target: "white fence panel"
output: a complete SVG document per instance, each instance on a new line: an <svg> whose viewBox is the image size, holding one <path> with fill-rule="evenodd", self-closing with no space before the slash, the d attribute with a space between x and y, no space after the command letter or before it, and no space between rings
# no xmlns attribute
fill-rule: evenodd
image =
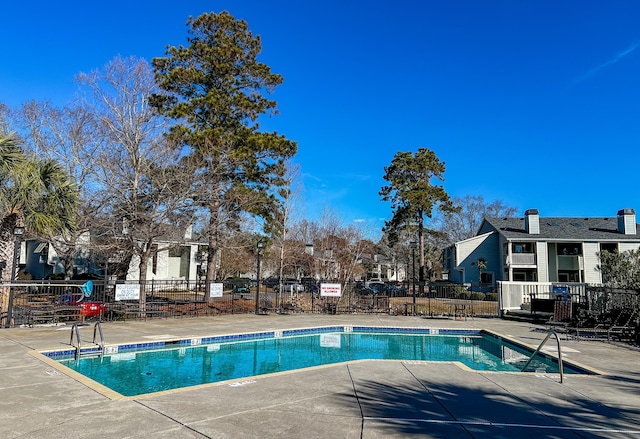
<svg viewBox="0 0 640 439"><path fill-rule="evenodd" d="M500 295L500 307L501 311L518 310L522 309L522 304L530 304L532 296L539 297L543 295L546 297L551 294L552 283L546 282L542 283L532 282L515 282L499 281L498 284Z"/></svg>
<svg viewBox="0 0 640 439"><path fill-rule="evenodd" d="M581 283L561 283L539 282L520 282L498 281L499 300L500 302L499 307L501 311L518 310L522 309L523 305L530 305L532 297L540 299L554 299L553 286L567 286L569 295L573 301L577 301L579 297L584 297L587 284Z"/></svg>

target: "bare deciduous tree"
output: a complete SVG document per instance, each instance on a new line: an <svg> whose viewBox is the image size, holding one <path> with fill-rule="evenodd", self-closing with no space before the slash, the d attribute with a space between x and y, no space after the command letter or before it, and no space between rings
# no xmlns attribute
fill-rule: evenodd
<svg viewBox="0 0 640 439"><path fill-rule="evenodd" d="M54 107L48 102L28 101L19 109L12 112L12 118L20 128L27 151L38 160L51 160L57 163L66 171L77 187L80 195L80 202L77 207L76 226L73 230L68 230L65 234L41 233L37 238L52 245L57 255L67 279L73 276L74 260L79 249L77 244L86 239L101 198L95 195L96 187L92 178L93 174L96 143L94 115L81 106L76 104L59 108Z"/></svg>
<svg viewBox="0 0 640 439"><path fill-rule="evenodd" d="M314 275L322 280L330 280L347 283L364 274L364 269L361 263L362 255L371 250L371 243L366 239L367 233L359 223L344 225L337 214L329 209L325 209L320 220L316 222L304 221L297 225L294 234L298 242L313 244L314 251L313 258L314 268Z"/></svg>
<svg viewBox="0 0 640 439"><path fill-rule="evenodd" d="M462 198L455 198L451 201L459 210L447 210L439 209L439 215L433 220L433 229L438 232L434 242L441 248L443 248L456 242L464 240L475 236L482 222L485 217L508 217L513 216L517 212L516 208L507 205L500 201L486 202L482 196L473 196L469 195Z"/></svg>
<svg viewBox="0 0 640 439"><path fill-rule="evenodd" d="M132 57L125 59L117 57L106 65L103 70L79 75L78 81L91 92L91 99L86 104L96 118L100 141L96 154L95 174L106 202L103 212L109 223L103 224L103 241L138 258L138 275L141 285L147 278L148 264L153 254L183 241L187 230L193 222L191 197L192 173L188 160L182 161L173 145L169 145L164 136L165 122L149 104L149 97L157 91L152 71L145 60ZM144 292L140 293L141 309L144 313Z"/></svg>
<svg viewBox="0 0 640 439"><path fill-rule="evenodd" d="M283 178L285 184L279 189L276 198L278 201L278 207L269 218L267 228L273 237L272 242L276 249L278 264L278 275L279 279L278 292L276 299L276 306L279 306L283 290L283 286L285 271L288 266L296 267L300 255L304 254L303 248L292 241L291 236L291 230L294 224L300 220L301 212L300 210L301 188L299 176L299 166L289 161L286 164L286 172ZM300 273L296 272L294 277L298 278Z"/></svg>

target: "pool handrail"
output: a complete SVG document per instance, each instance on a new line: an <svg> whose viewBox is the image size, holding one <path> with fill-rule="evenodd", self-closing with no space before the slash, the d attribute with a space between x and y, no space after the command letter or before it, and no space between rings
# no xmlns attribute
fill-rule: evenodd
<svg viewBox="0 0 640 439"><path fill-rule="evenodd" d="M74 357L77 361L81 356L81 340L78 323L74 323L71 330L70 340L69 344L75 348L75 353ZM100 347L98 354L101 358L104 354L105 350L105 345L103 333L100 320L94 325L93 340L93 344ZM100 336L100 343L96 343L96 336L98 332ZM77 342L77 346L73 344L74 334L75 334Z"/></svg>
<svg viewBox="0 0 640 439"><path fill-rule="evenodd" d="M558 365L560 377L560 383L563 383L563 364L561 346L559 337L555 330L549 329L546 336L535 351L532 354L526 363L522 368L522 372L524 372L533 359L539 352L543 346L552 335L556 336L555 337L557 342L558 358Z"/></svg>
<svg viewBox="0 0 640 439"><path fill-rule="evenodd" d="M99 345L103 355L104 351L104 338L100 320L94 325L93 338L93 343ZM96 330L99 330L100 340L100 344L96 343Z"/></svg>

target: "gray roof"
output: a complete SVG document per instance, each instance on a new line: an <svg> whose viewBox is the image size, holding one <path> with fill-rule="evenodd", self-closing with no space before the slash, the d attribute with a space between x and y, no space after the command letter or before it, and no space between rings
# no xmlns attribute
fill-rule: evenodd
<svg viewBox="0 0 640 439"><path fill-rule="evenodd" d="M542 241L552 240L561 241L616 241L640 241L640 225L636 224L636 235L625 234L618 231L618 217L600 218L581 218L539 217L540 234L528 234L525 229L525 218L520 218L485 218L480 228L480 233L485 233L494 229L511 241L519 239L525 240Z"/></svg>

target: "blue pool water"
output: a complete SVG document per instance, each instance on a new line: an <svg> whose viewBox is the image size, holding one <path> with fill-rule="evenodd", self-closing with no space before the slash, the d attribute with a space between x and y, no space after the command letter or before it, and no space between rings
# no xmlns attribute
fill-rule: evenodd
<svg viewBox="0 0 640 439"><path fill-rule="evenodd" d="M458 361L476 370L519 372L531 353L525 349L493 335L482 332L471 333L467 335L444 335L362 332L329 332L285 337L274 337L249 340L201 344L194 346L178 344L142 351L126 351L100 357L61 360L62 364L100 383L125 396L131 396L203 384L243 378L322 365L360 360ZM550 373L558 373L557 363L545 356L538 356L526 370ZM577 373L581 372L565 365L565 373Z"/></svg>

